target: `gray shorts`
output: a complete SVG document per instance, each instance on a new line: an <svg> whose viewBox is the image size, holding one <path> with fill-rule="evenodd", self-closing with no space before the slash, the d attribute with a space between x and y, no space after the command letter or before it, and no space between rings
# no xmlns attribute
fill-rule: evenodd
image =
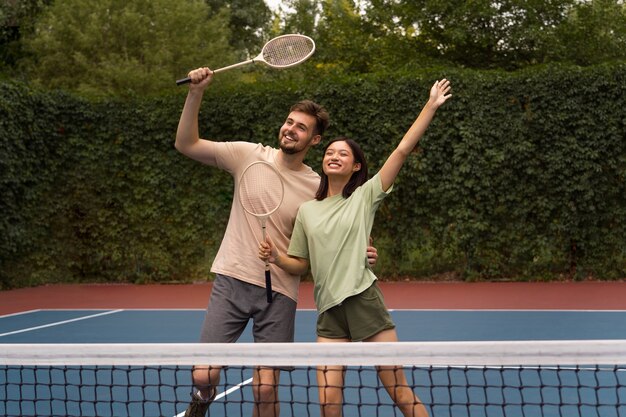
<svg viewBox="0 0 626 417"><path fill-rule="evenodd" d="M294 342L294 326L297 303L290 298L277 292L273 292L273 303L267 303L265 288L244 282L234 278L218 274L214 282L201 333L200 342L207 343L231 343L238 340L251 318L253 322L252 332L255 342L277 342Z"/></svg>

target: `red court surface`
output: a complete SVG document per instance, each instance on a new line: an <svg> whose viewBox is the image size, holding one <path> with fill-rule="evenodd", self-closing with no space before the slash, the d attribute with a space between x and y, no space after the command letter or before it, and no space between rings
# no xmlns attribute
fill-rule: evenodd
<svg viewBox="0 0 626 417"><path fill-rule="evenodd" d="M626 281L601 282L586 281L575 282L529 283L525 282L479 283L445 282L380 282L389 309L411 309L478 310L482 309L533 310L626 310ZM162 285L89 284L69 285L52 285L4 291L0 291L0 315L4 315L37 309L204 309L208 301L211 283L198 284ZM301 283L299 309L314 309L312 282Z"/></svg>

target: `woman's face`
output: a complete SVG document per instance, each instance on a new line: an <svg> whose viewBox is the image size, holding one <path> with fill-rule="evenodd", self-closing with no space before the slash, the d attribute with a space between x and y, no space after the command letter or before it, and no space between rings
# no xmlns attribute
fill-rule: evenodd
<svg viewBox="0 0 626 417"><path fill-rule="evenodd" d="M353 172L360 170L361 164L355 162L354 155L349 145L344 141L337 141L330 144L326 150L323 159L323 171L328 176L346 176L350 178Z"/></svg>

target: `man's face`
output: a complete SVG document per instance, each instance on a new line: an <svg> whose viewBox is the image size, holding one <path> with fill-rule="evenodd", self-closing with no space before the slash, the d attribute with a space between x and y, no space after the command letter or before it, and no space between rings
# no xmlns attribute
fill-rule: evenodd
<svg viewBox="0 0 626 417"><path fill-rule="evenodd" d="M314 133L316 122L315 117L301 112L295 111L290 113L279 131L279 146L281 150L287 154L295 154L304 151L306 152L311 145L315 143L314 141L320 137Z"/></svg>

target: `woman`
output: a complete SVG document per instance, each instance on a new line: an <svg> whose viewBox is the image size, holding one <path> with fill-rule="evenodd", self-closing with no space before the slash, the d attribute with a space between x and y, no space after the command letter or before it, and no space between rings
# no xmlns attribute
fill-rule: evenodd
<svg viewBox="0 0 626 417"><path fill-rule="evenodd" d="M426 130L437 110L450 96L450 82L444 79L433 84L428 101L411 127L376 175L368 180L367 166L364 154L356 142L344 137L331 141L324 151L322 180L314 201L305 202L299 210L287 254L279 253L270 238L259 245L259 258L266 260L293 274L304 275L310 266L315 283L314 296L319 314L317 324L317 341L322 343L355 341L374 342L390 342L398 340L394 324L385 306L381 293L376 284L376 278L362 255L367 245L377 208L392 189L392 185L404 162ZM394 402L406 417L428 417L427 410L408 385L402 367L377 367L379 377ZM340 416L342 411L344 367L319 367L317 373L323 417Z"/></svg>

